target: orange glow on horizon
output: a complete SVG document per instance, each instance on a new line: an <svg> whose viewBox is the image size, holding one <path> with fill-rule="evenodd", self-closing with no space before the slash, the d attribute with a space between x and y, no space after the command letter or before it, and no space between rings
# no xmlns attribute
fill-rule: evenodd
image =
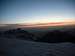
<svg viewBox="0 0 75 56"><path fill-rule="evenodd" d="M20 24L22 23L15 25L17 24L14 24L15 26L23 28L22 27L26 28L24 27L29 28L35 27L34 28L38 27L38 28L42 27L43 28L51 26L62 26L71 25L75 25L75 20L65 20L61 22L53 22L41 23L43 22L39 23L24 23ZM0 27L7 26L11 24L0 24ZM11 25L11 26L12 26L13 25Z"/></svg>
<svg viewBox="0 0 75 56"><path fill-rule="evenodd" d="M75 22L53 22L49 23L38 23L34 24L22 25L19 26L23 27L39 27L52 26L60 26L71 25L75 25Z"/></svg>

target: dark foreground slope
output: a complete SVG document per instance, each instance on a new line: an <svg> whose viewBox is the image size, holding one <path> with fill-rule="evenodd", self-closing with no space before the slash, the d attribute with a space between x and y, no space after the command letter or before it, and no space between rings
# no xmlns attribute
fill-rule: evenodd
<svg viewBox="0 0 75 56"><path fill-rule="evenodd" d="M49 43L45 43L35 42L23 40L9 39L4 39L6 38L2 39L4 38L0 38L0 56L75 56L75 44L71 43L62 43L54 44L56 43L53 44Z"/></svg>
<svg viewBox="0 0 75 56"><path fill-rule="evenodd" d="M0 31L0 38L9 38L10 39L30 40L30 41L37 41L37 42L46 42L46 43L61 43L61 42L71 42L71 43L75 43L75 28L73 29L72 28L68 30L51 30L51 31L41 31L40 29L39 31L35 31L35 30L33 31L32 29L33 32L30 32L31 31L23 30L24 29L18 28L18 29L11 29L11 30L7 30L7 31ZM35 31L35 32L34 31Z"/></svg>

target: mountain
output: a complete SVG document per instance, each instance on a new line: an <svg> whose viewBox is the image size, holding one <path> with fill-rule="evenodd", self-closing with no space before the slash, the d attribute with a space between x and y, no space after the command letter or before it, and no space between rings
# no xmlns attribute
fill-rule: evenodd
<svg viewBox="0 0 75 56"><path fill-rule="evenodd" d="M20 40L12 39L6 39L0 38L0 56L75 56L75 44L67 42L65 43L57 43L59 44L53 43L55 44L51 43L42 43L38 42L37 44L37 42L29 41Z"/></svg>

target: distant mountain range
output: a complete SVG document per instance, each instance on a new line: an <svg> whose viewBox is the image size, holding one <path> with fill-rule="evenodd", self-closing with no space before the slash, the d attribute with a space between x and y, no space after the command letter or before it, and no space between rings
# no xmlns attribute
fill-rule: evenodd
<svg viewBox="0 0 75 56"><path fill-rule="evenodd" d="M75 24L74 23L66 22L53 22L51 23L42 23L30 24L24 24L26 23L22 24L0 24L0 30L4 29L2 30L6 29L4 30L8 29L21 28L42 28L55 27L59 27L64 26L62 27L67 26L68 29L71 25L71 27L75 27Z"/></svg>

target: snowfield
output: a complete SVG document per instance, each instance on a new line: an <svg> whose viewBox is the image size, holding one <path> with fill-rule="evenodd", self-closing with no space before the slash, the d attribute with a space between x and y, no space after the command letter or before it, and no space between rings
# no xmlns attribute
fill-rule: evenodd
<svg viewBox="0 0 75 56"><path fill-rule="evenodd" d="M75 44L71 43L45 43L35 42L23 40L12 39L8 39L0 38L0 56L75 56Z"/></svg>

